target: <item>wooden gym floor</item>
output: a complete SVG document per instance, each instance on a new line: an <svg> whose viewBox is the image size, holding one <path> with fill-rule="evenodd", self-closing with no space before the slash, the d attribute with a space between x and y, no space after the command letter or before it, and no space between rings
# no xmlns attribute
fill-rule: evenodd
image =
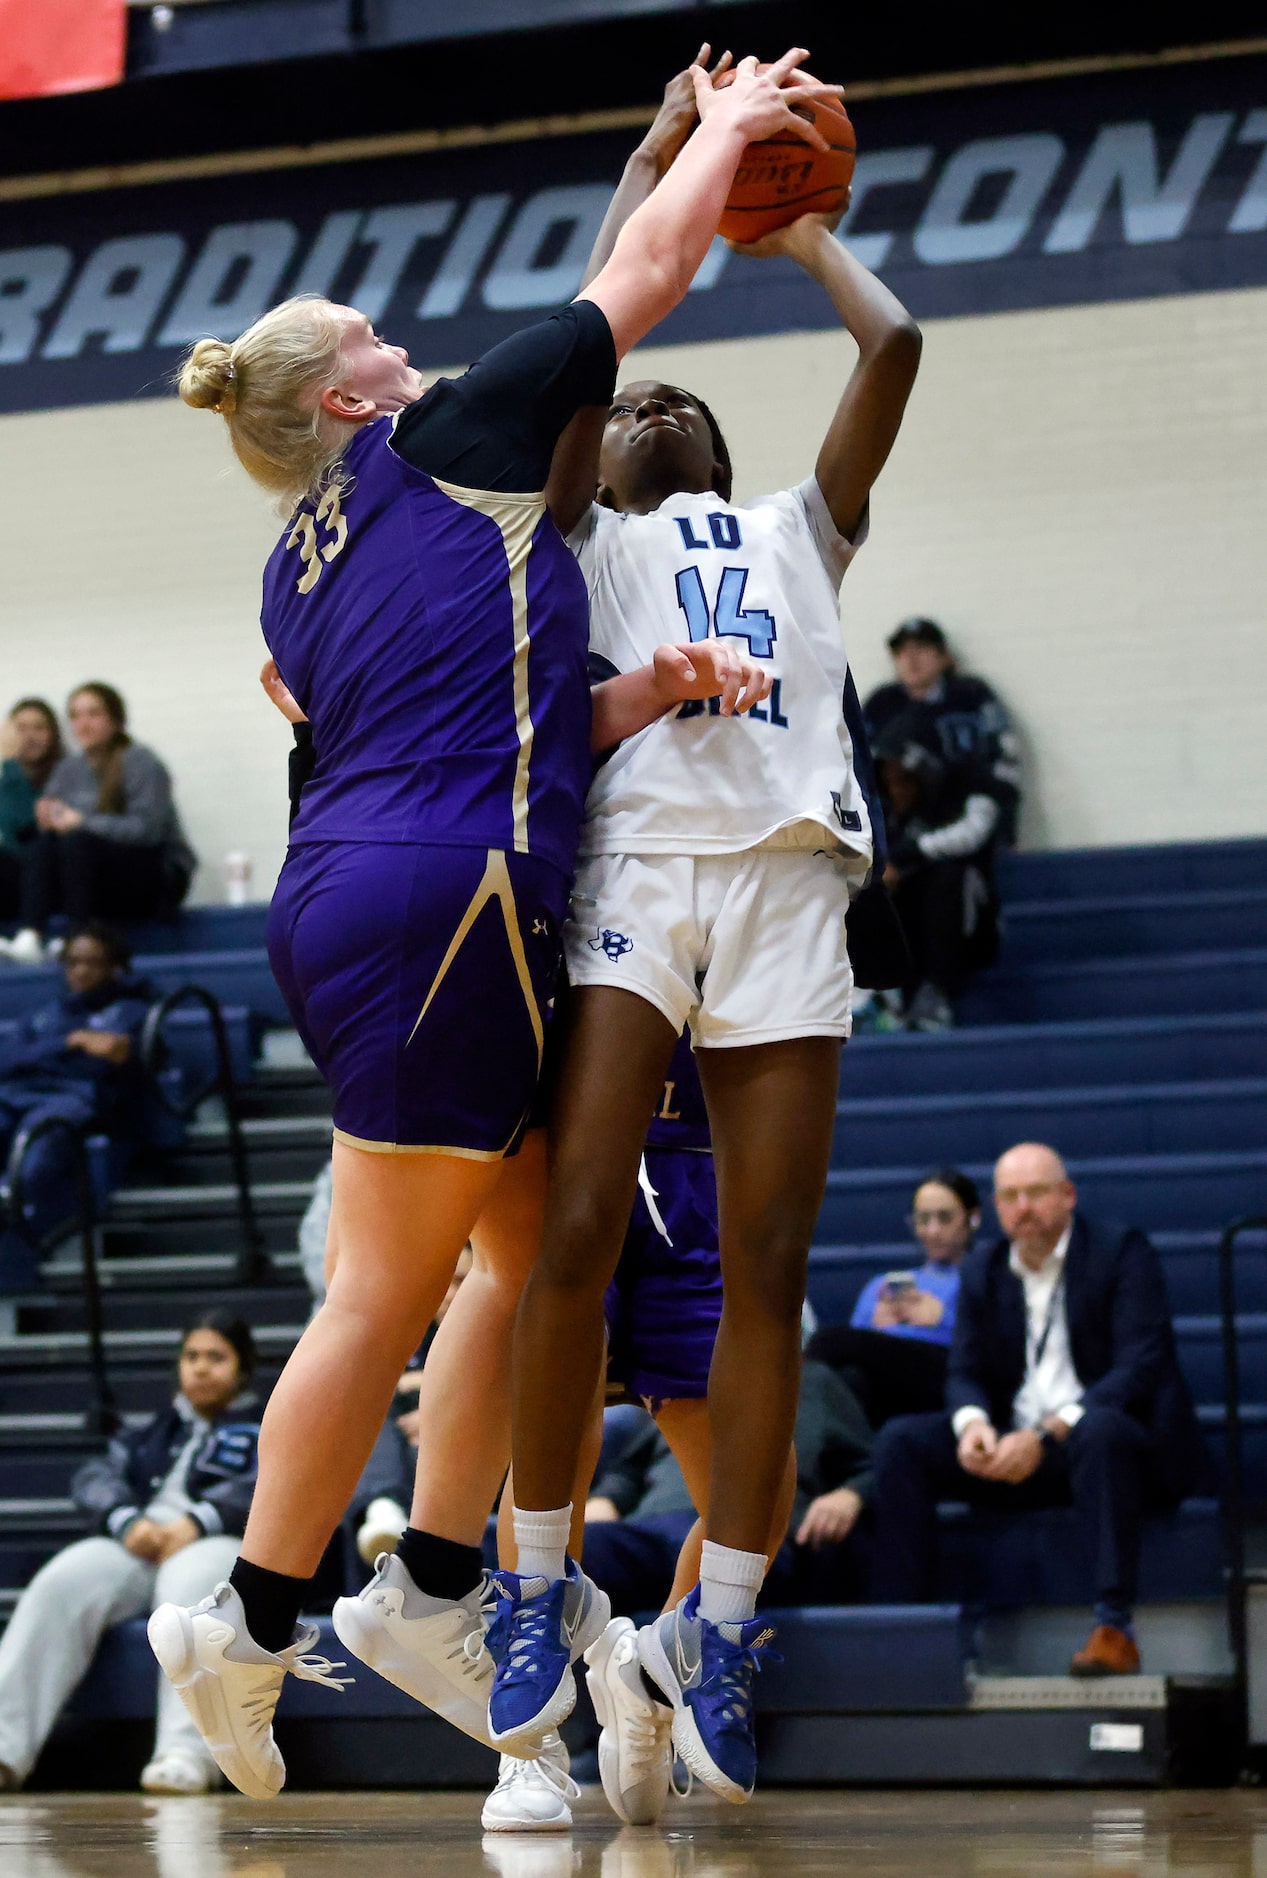
<svg viewBox="0 0 1267 1878"><path fill-rule="evenodd" d="M1130 1792L772 1792L740 1810L697 1799L674 1804L661 1829L619 1829L596 1789L582 1798L571 1835L480 1835L478 1795L293 1793L268 1806L227 1798L157 1801L118 1795L35 1795L0 1799L0 1878L397 1878L433 1873L458 1878L762 1878L766 1873L885 1878L1134 1878L1222 1878L1267 1876L1267 1795L1255 1791L1142 1793Z"/></svg>

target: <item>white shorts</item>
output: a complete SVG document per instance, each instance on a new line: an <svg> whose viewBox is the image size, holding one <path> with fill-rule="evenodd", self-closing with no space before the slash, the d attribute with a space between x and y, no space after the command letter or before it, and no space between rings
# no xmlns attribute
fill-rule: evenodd
<svg viewBox="0 0 1267 1878"><path fill-rule="evenodd" d="M580 862L563 939L569 982L575 986L603 985L627 989L648 1000L679 1032L689 1019L697 1047L738 1047L808 1036L849 1036L852 973L846 946L849 860L837 853L766 847L722 855L667 854L599 855Z"/></svg>

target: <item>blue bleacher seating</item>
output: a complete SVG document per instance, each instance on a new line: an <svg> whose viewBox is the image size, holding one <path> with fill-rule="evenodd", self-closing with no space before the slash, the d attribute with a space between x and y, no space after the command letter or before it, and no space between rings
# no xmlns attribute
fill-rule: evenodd
<svg viewBox="0 0 1267 1878"><path fill-rule="evenodd" d="M1049 1139L1067 1155L1086 1210L1148 1229L1165 1263L1181 1361L1199 1404L1216 1487L1223 1466L1226 1422L1218 1325L1217 1246L1228 1218L1267 1207L1267 841L1235 841L1004 857L999 873L1005 913L1001 962L975 980L960 1005L958 1030L935 1036L860 1036L845 1050L834 1164L810 1262L809 1297L823 1323L846 1319L861 1285L875 1272L911 1265L915 1252L904 1225L914 1183L932 1162L959 1162L988 1190L993 1156L1023 1135ZM964 1701L961 1604L1085 1604L1089 1589L1069 1513L996 1520L943 1509L942 1606L898 1613L878 1607L780 1615L785 1664L759 1679L763 1707L859 1707L957 1707ZM175 923L138 932L139 965L163 990L193 979L241 1010L234 1052L248 1065L254 1028L289 1022L266 964L264 907L187 909ZM1216 1598L1221 1594L1222 1538L1217 1501L1204 1496L1149 1524L1143 1563L1144 1599ZM1267 1502L1267 1233L1244 1242L1239 1295L1246 1479L1251 1497ZM139 1623L113 1634L76 1700L79 1714L148 1714L154 1682ZM365 1671L346 1700L295 1684L284 1700L293 1715L408 1713L407 1701ZM41 974L0 970L0 1020L24 1007ZM317 1647L340 1654L328 1632Z"/></svg>
<svg viewBox="0 0 1267 1878"><path fill-rule="evenodd" d="M1223 1361L1218 1306L1218 1240L1228 1219L1267 1207L1267 844L1247 841L1093 853L1010 856L1003 863L1004 939L1000 965L976 978L959 1011L960 1029L931 1037L861 1036L845 1053L833 1168L810 1268L810 1297L822 1322L846 1318L863 1283L876 1272L910 1266L913 1249L901 1230L913 1183L928 1165L948 1161L966 1167L988 1194L992 1159L1018 1138L1048 1139L1066 1155L1085 1210L1141 1226L1152 1234L1166 1268L1181 1364L1200 1407L1217 1482L1224 1458ZM949 1508L944 1525L942 1594L998 1604L1086 1602L1085 1562L1066 1513L1031 1520L986 1520ZM1217 1504L1206 1498L1150 1523L1142 1590L1146 1598L1214 1597L1220 1594L1223 1554ZM1267 1500L1267 1233L1243 1243L1238 1302L1247 1488Z"/></svg>

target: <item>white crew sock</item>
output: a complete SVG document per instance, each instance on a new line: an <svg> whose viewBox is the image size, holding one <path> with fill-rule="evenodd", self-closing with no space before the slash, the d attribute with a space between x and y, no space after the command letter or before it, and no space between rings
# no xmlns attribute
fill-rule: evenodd
<svg viewBox="0 0 1267 1878"><path fill-rule="evenodd" d="M522 1578L541 1577L550 1582L563 1578L565 1574L566 1553L573 1509L570 1503L560 1509L543 1511L524 1511L517 1506L513 1508L514 1533L518 1554L517 1572Z"/></svg>
<svg viewBox="0 0 1267 1878"><path fill-rule="evenodd" d="M756 1597L765 1577L768 1561L766 1555L733 1549L705 1540L702 1549L700 1583L699 1616L712 1624L747 1621L755 1615Z"/></svg>

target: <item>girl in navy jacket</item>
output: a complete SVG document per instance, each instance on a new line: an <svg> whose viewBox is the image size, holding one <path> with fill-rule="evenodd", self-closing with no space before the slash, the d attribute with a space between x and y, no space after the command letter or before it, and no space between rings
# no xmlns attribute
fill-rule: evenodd
<svg viewBox="0 0 1267 1878"><path fill-rule="evenodd" d="M176 1396L144 1427L116 1435L105 1455L85 1462L72 1481L71 1494L98 1532L63 1549L41 1568L22 1594L0 1646L0 1785L11 1790L22 1786L66 1702L90 1666L102 1636L110 1626L148 1613L163 1600L192 1605L210 1594L235 1561L255 1481L258 1410L249 1386L257 1355L248 1325L225 1311L205 1312L182 1336ZM172 1686L160 1678L156 1742L140 1783L150 1793L206 1792L220 1777Z"/></svg>

